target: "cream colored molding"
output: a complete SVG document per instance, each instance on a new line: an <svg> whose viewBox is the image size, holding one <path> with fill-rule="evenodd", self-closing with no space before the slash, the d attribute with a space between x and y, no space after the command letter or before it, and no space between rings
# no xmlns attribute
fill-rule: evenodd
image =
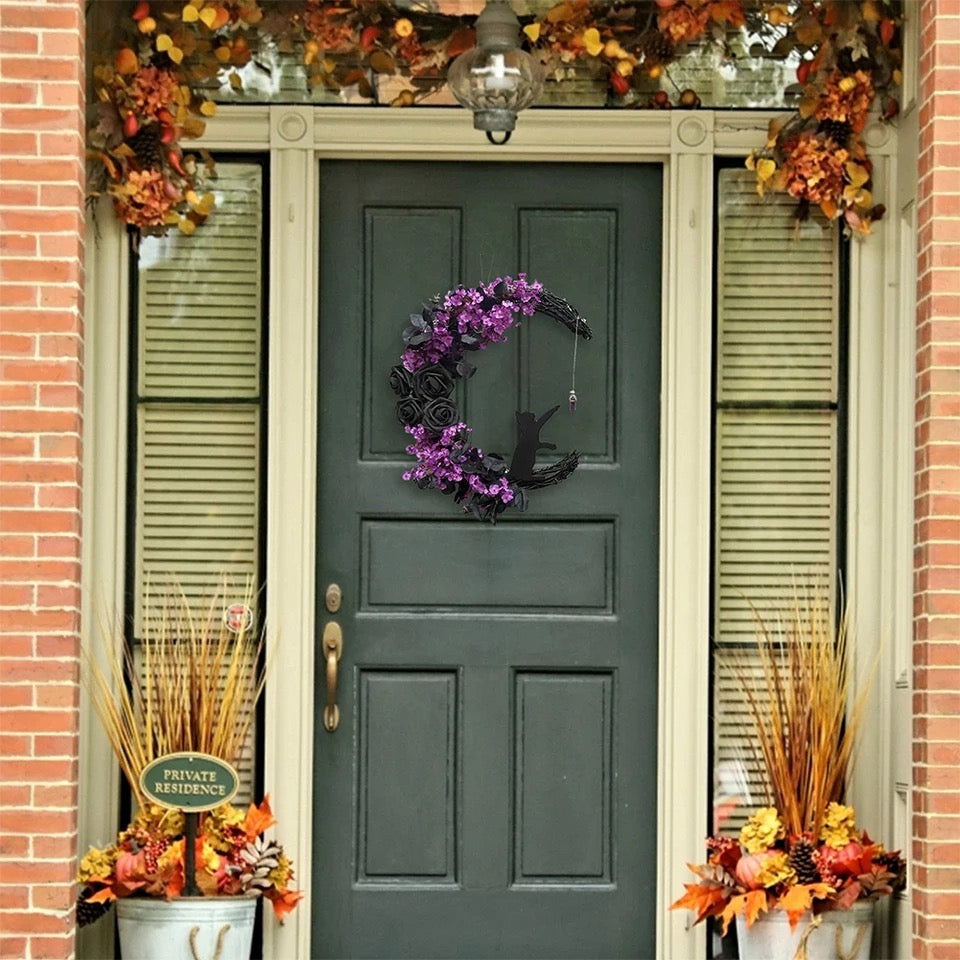
<svg viewBox="0 0 960 960"><path fill-rule="evenodd" d="M496 161L665 161L664 208L658 804L658 956L667 960L704 955L703 925L691 929L689 914L666 910L688 878L684 862L701 857L708 797L710 426L713 157L706 147L712 137L715 154L744 155L763 141L771 113L530 111L522 116L513 140L503 147L490 147L472 127L467 112L455 110L233 106L220 108L199 145L218 150L271 151L270 371L267 488L267 582L271 634L277 647L265 700L265 772L286 845L309 896L281 927L267 917L263 947L268 960L308 959L312 887L313 723L318 288L318 158ZM884 296L892 263L881 223L870 240L854 249L852 281L850 500L848 535L852 564L850 586L878 629L909 629L909 561L903 561L912 474L909 368L914 356L893 298ZM123 232L105 211L99 243L90 243L87 323L87 463L84 512L84 623L91 624L94 571L111 579L104 592L122 601L126 370L126 256ZM83 714L83 832L92 842L113 834L117 774L111 760L96 752L88 708ZM873 791L878 794L873 759L882 745L863 755L861 770L874 770ZM896 154L896 135L879 149L885 158ZM889 182L895 171L885 161L876 176Z"/></svg>
<svg viewBox="0 0 960 960"><path fill-rule="evenodd" d="M270 107L270 130L279 142L271 155L270 200L270 250L266 586L270 667L265 698L264 764L266 789L272 793L274 811L281 826L280 838L294 861L300 883L310 892L282 926L268 916L264 923L264 956L269 960L310 957L310 896L318 896L311 878L313 793L315 574L318 366L318 251L319 221L316 159L312 150L312 118L298 109Z"/></svg>
<svg viewBox="0 0 960 960"><path fill-rule="evenodd" d="M81 645L103 662L99 640L100 623L109 624L124 608L126 465L128 282L129 259L126 232L105 199L89 220L86 239L86 270L84 340L83 526L81 572L82 614ZM85 689L81 688L80 717L79 847L81 856L90 845L103 846L115 839L119 809L119 768ZM78 932L77 957L97 958L113 956L113 923L104 921Z"/></svg>
<svg viewBox="0 0 960 960"><path fill-rule="evenodd" d="M705 956L704 926L692 927L689 911L672 912L667 909L689 879L686 863L701 860L708 801L708 727L710 635L710 547L713 203L713 157L708 153L678 153L671 158L665 186L662 361L660 618L658 770L658 957L666 958Z"/></svg>
<svg viewBox="0 0 960 960"><path fill-rule="evenodd" d="M855 689L870 681L871 692L850 791L860 824L889 846L909 846L898 815L897 783L904 763L909 770L909 741L903 737L911 711L909 683L901 694L904 657L912 630L913 400L914 320L911 311L913 271L900 266L906 258L915 259L913 224L904 229L900 221L897 158L889 155L897 140L884 125L884 151L873 151L875 195L894 209L866 241L851 241L848 445L847 591L855 618L853 677ZM884 907L882 917L895 919L899 934L888 921L877 925L878 956L909 957L909 904L899 900ZM911 290L901 290L903 274Z"/></svg>

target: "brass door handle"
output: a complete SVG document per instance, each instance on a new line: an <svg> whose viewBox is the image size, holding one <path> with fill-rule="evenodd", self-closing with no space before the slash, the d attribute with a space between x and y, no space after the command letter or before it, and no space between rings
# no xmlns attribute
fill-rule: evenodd
<svg viewBox="0 0 960 960"><path fill-rule="evenodd" d="M322 638L322 648L326 663L326 690L327 694L326 705L323 712L323 721L326 731L332 733L338 728L340 716L337 700L338 664L342 655L343 641L341 628L338 623L331 621L325 625Z"/></svg>

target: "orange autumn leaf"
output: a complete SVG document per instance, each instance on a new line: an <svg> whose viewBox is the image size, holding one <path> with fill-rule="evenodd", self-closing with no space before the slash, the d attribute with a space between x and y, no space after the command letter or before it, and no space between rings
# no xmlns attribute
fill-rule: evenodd
<svg viewBox="0 0 960 960"><path fill-rule="evenodd" d="M282 922L285 916L290 913L304 896L302 891L289 890L279 891L274 890L272 891L265 891L264 895L271 900L274 911L278 920Z"/></svg>
<svg viewBox="0 0 960 960"><path fill-rule="evenodd" d="M117 899L116 895L110 887L105 887L87 898L87 903L108 903Z"/></svg>
<svg viewBox="0 0 960 960"><path fill-rule="evenodd" d="M828 897L834 890L826 883L814 883L812 884L797 884L788 888L778 901L778 906L786 912L789 919L791 930L795 929L800 918L812 905L814 899Z"/></svg>
<svg viewBox="0 0 960 960"><path fill-rule="evenodd" d="M251 803L248 809L244 823L244 832L250 842L276 823L269 802L269 794L266 794L259 808Z"/></svg>
<svg viewBox="0 0 960 960"><path fill-rule="evenodd" d="M695 922L699 922L708 916L715 916L720 914L727 899L724 886L717 884L705 883L695 884L689 883L684 885L687 892L670 906L670 909L689 909L695 911L697 915Z"/></svg>
<svg viewBox="0 0 960 960"><path fill-rule="evenodd" d="M126 75L135 73L140 65L136 54L130 47L123 47L117 53L115 57L115 70L122 75Z"/></svg>
<svg viewBox="0 0 960 960"><path fill-rule="evenodd" d="M767 895L765 890L760 889L732 897L722 913L723 925L723 936L727 933L730 922L738 915L744 914L748 927L755 922L760 913L768 909Z"/></svg>

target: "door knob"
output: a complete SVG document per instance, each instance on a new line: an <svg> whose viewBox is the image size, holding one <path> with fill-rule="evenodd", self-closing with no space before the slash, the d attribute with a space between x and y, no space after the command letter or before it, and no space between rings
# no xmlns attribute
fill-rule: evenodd
<svg viewBox="0 0 960 960"><path fill-rule="evenodd" d="M322 637L322 648L326 666L326 703L323 713L323 721L325 729L332 734L338 728L340 717L339 709L337 703L338 665L342 655L343 641L341 626L332 620L325 625Z"/></svg>

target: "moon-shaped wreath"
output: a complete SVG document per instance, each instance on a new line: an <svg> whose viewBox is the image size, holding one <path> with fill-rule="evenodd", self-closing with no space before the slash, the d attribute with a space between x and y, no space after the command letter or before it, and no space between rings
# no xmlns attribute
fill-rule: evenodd
<svg viewBox="0 0 960 960"><path fill-rule="evenodd" d="M403 478L450 495L476 518L493 522L509 506L525 511L527 504L526 491L562 482L578 467L579 453L574 450L549 466L534 469L538 449L555 449L555 445L540 440L540 430L559 407L554 407L538 418L531 412L517 412L518 441L510 464L499 454L486 452L470 443L472 428L462 421L453 395L457 381L471 377L476 368L463 357L467 351L483 350L490 344L505 342L508 329L537 312L550 316L587 341L593 336L588 324L571 305L520 273L516 278L505 277L468 289L461 286L433 298L419 314L412 314L403 335L405 348L400 363L391 369L389 379L397 398L396 415L414 441L405 449L418 463L403 474ZM571 407L576 400L571 390Z"/></svg>

